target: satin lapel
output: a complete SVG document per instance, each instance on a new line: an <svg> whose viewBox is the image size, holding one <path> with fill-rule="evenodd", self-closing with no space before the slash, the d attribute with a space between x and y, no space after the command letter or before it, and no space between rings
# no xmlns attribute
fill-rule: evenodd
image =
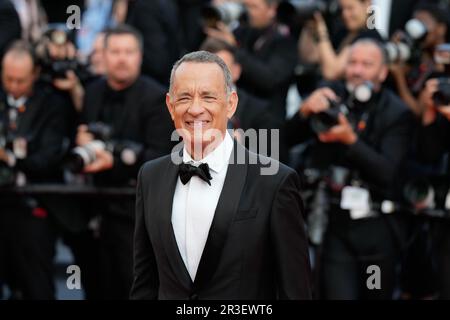
<svg viewBox="0 0 450 320"><path fill-rule="evenodd" d="M216 209L215 213L202 256L199 265L194 283L194 290L197 290L206 285L213 275L217 268L227 238L228 230L231 224L233 218L237 211L241 194L246 180L247 170L247 164L237 164L233 160L233 164L229 164L227 173L224 184ZM237 152L248 152L240 145L235 142L231 158L236 154L236 148L241 149Z"/></svg>
<svg viewBox="0 0 450 320"><path fill-rule="evenodd" d="M163 180L158 198L159 200L156 199L157 205L155 206L156 210L160 210L161 228L160 233L162 242L167 256L174 274L178 277L181 283L188 289L192 287L192 281L187 270L178 248L171 220L172 214L173 198L178 178L178 166L169 159L166 170L163 174Z"/></svg>

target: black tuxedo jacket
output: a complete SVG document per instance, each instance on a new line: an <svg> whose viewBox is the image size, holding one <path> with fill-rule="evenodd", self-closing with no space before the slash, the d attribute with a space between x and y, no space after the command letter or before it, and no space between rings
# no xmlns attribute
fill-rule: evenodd
<svg viewBox="0 0 450 320"><path fill-rule="evenodd" d="M297 174L289 168L279 163L279 171L274 175L260 175L262 163L254 164L259 156L250 152L240 145L235 143L234 150L245 154L247 161L243 164L229 164L227 174L199 266L196 279L192 282L178 249L171 222L172 205L174 193L178 177L178 166L171 161L171 156L163 157L145 164L139 174L137 192L134 259L135 258L134 280L131 292L131 299L311 299L309 257L302 213L303 205L299 190L299 180ZM180 157L175 152L174 157Z"/></svg>

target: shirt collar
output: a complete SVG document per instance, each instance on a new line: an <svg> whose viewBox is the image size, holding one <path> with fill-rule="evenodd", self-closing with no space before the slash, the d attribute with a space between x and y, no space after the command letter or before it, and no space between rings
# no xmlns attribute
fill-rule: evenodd
<svg viewBox="0 0 450 320"><path fill-rule="evenodd" d="M28 98L25 96L20 97L16 99L11 95L7 95L7 101L9 106L16 108L22 107L26 102Z"/></svg>
<svg viewBox="0 0 450 320"><path fill-rule="evenodd" d="M230 135L227 131L223 140L215 149L204 158L200 161L196 161L192 159L185 146L183 148L183 163L191 163L196 166L202 163L207 163L210 169L217 173L218 173L228 164L229 160L233 147L233 140Z"/></svg>

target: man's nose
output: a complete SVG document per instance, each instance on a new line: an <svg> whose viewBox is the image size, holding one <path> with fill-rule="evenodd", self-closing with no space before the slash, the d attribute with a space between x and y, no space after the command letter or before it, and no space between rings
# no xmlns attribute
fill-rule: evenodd
<svg viewBox="0 0 450 320"><path fill-rule="evenodd" d="M195 117L203 113L204 111L204 107L203 109L202 104L198 98L194 99L191 105L188 110L189 114Z"/></svg>

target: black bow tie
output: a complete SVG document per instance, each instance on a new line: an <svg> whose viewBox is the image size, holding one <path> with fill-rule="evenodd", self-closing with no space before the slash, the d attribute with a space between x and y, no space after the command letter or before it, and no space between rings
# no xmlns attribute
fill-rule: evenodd
<svg viewBox="0 0 450 320"><path fill-rule="evenodd" d="M181 181L184 185L190 180L193 175L196 175L206 182L210 185L211 185L210 181L212 178L210 174L209 167L207 163L203 163L198 166L198 167L188 163L181 163L179 166L179 174Z"/></svg>

